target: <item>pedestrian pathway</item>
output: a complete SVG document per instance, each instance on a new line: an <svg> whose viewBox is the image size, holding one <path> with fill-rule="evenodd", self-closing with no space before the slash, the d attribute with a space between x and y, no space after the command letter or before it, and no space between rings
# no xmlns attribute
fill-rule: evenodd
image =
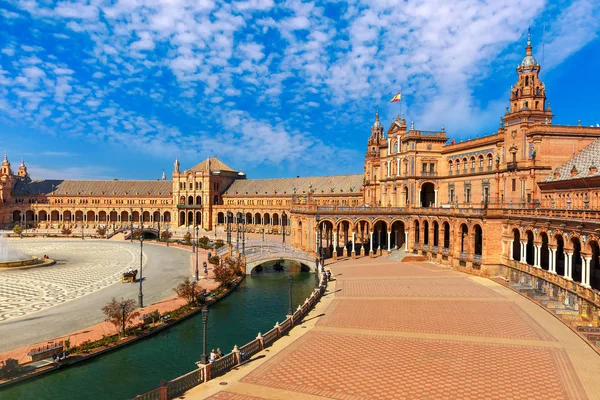
<svg viewBox="0 0 600 400"><path fill-rule="evenodd" d="M600 356L584 341L554 316L529 300L489 279L469 276L432 263L403 263L381 257L374 259L341 260L330 265L335 278L325 297L308 316L304 324L238 370L192 389L182 398L193 399L354 399L600 399Z"/></svg>

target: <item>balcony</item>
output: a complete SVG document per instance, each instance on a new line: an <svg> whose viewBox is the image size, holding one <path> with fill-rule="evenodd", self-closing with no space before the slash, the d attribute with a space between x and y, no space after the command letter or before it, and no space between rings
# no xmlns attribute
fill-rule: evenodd
<svg viewBox="0 0 600 400"><path fill-rule="evenodd" d="M200 209L204 206L200 205L192 205L178 204L177 207L177 209Z"/></svg>
<svg viewBox="0 0 600 400"><path fill-rule="evenodd" d="M508 162L507 165L507 170L510 171L515 171L517 168L517 162Z"/></svg>

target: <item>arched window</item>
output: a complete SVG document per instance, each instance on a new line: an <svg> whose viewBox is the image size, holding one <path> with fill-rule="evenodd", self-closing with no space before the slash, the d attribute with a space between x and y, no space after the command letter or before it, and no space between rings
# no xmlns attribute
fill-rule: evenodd
<svg viewBox="0 0 600 400"><path fill-rule="evenodd" d="M484 159L483 155L480 155L479 158L479 165L480 169L483 169L484 165Z"/></svg>
<svg viewBox="0 0 600 400"><path fill-rule="evenodd" d="M219 203L219 196L217 195L216 194L213 198L213 203L214 205L218 205Z"/></svg>
<svg viewBox="0 0 600 400"><path fill-rule="evenodd" d="M468 161L466 157L464 158L463 159L463 168L466 172L468 165Z"/></svg>
<svg viewBox="0 0 600 400"><path fill-rule="evenodd" d="M474 169L475 169L475 157L471 157L471 168Z"/></svg>
<svg viewBox="0 0 600 400"><path fill-rule="evenodd" d="M194 198L192 197L194 196L189 196L188 199L188 205L193 205Z"/></svg>
<svg viewBox="0 0 600 400"><path fill-rule="evenodd" d="M449 173L451 174L453 171L453 162L451 161L449 161Z"/></svg>
<svg viewBox="0 0 600 400"><path fill-rule="evenodd" d="M538 97L541 93L540 88L538 87L536 87L536 95L538 95Z"/></svg>
<svg viewBox="0 0 600 400"><path fill-rule="evenodd" d="M525 79L525 86L529 86L529 76L526 76Z"/></svg>
<svg viewBox="0 0 600 400"><path fill-rule="evenodd" d="M488 162L488 166L490 169L493 165L493 159L492 154L488 154L487 158Z"/></svg>
<svg viewBox="0 0 600 400"><path fill-rule="evenodd" d="M456 172L458 173L460 170L460 161L458 158L456 161Z"/></svg>

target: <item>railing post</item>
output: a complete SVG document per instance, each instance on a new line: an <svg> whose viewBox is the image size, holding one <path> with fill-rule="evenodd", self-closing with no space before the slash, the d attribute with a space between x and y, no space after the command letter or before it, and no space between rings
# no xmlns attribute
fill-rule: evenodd
<svg viewBox="0 0 600 400"><path fill-rule="evenodd" d="M241 363L241 357L239 349L237 345L234 345L234 347L232 351L233 354L235 359L236 365L240 365Z"/></svg>
<svg viewBox="0 0 600 400"><path fill-rule="evenodd" d="M204 366L204 370L205 382L206 382L212 379L212 365L213 364L209 363L205 365Z"/></svg>
<svg viewBox="0 0 600 400"><path fill-rule="evenodd" d="M168 387L166 382L163 378L160 383L160 390L159 392L160 400L167 400L167 389Z"/></svg>
<svg viewBox="0 0 600 400"><path fill-rule="evenodd" d="M276 327L277 333L277 337L280 338L281 338L282 334L281 336L281 328L278 322L277 321L274 327L275 329Z"/></svg>
<svg viewBox="0 0 600 400"><path fill-rule="evenodd" d="M261 333L259 332L256 339L260 340L259 341L259 350L264 350L265 346L264 345L264 340Z"/></svg>

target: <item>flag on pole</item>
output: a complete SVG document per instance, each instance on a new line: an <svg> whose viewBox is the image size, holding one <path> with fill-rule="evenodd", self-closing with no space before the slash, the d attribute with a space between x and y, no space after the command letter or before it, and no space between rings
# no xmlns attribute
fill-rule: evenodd
<svg viewBox="0 0 600 400"><path fill-rule="evenodd" d="M390 102L400 102L401 100L401 92L398 93L392 98Z"/></svg>

